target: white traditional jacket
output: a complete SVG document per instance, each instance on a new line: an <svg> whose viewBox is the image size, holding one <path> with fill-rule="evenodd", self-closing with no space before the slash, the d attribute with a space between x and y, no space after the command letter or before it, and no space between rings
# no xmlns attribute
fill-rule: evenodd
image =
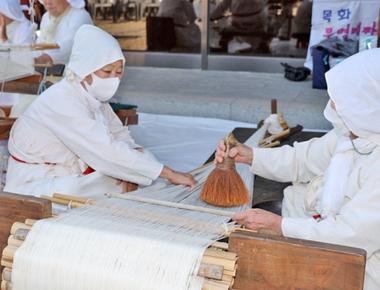
<svg viewBox="0 0 380 290"><path fill-rule="evenodd" d="M109 192L121 192L120 179L144 185L148 185L159 176L163 167L148 151L142 152L135 149L140 147L130 136L128 128L124 127L108 103L101 103L87 94L78 82L74 81L70 82L64 79L46 91L36 99L16 122L11 131L8 145L11 156L9 160L5 191L38 196L58 192L92 196ZM87 175L83 174L88 165L96 171Z"/></svg>
<svg viewBox="0 0 380 290"><path fill-rule="evenodd" d="M380 146L376 147L370 155L355 155L353 168L349 176L349 181L343 206L335 217L328 217L319 221L311 217L319 213L320 201L324 183L323 178L335 149L338 137L333 130L320 138L316 138L306 142L295 143L294 147L286 146L274 149L266 149L254 148L254 159L251 168L252 172L266 178L282 182L290 182L294 184L284 190L282 231L285 236L324 242L361 248L367 250L367 260L364 290L380 290L380 284Z"/></svg>

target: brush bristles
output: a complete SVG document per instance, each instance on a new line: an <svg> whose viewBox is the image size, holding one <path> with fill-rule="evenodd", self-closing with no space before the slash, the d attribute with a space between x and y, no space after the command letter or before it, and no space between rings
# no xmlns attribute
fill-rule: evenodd
<svg viewBox="0 0 380 290"><path fill-rule="evenodd" d="M223 207L229 207L240 206L249 203L249 194L247 189L245 185L237 171L236 170L234 165L233 167L226 170L225 169L215 168L210 174L203 188L200 198L207 203L213 205Z"/></svg>

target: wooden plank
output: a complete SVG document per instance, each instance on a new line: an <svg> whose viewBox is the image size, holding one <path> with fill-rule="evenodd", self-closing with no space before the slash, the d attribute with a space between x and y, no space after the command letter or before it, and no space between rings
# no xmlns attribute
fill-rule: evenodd
<svg viewBox="0 0 380 290"><path fill-rule="evenodd" d="M281 237L267 236L256 233L240 232L236 231L230 236L229 245L229 250L238 254L238 264L235 282L233 288L243 290L259 289L274 290L298 289L307 290L311 289L338 290L359 290L363 288L366 257L366 252L361 249L303 240Z"/></svg>
<svg viewBox="0 0 380 290"><path fill-rule="evenodd" d="M52 209L50 201L30 196L13 194L10 193L0 192L0 253L2 253L7 243L11 228L14 222L24 222L27 218L34 219L38 219L47 218L52 216ZM2 271L1 267L0 271Z"/></svg>
<svg viewBox="0 0 380 290"><path fill-rule="evenodd" d="M42 75L38 74L36 74L30 76L11 81L5 82L4 87L4 91L7 92L15 93L30 94L37 94L40 82L42 79Z"/></svg>

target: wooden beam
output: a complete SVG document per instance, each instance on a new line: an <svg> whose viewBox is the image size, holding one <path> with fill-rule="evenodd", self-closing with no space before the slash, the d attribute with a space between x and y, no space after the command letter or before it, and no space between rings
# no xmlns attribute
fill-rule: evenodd
<svg viewBox="0 0 380 290"><path fill-rule="evenodd" d="M13 194L11 193L0 192L0 254L7 244L8 238L10 235L10 231L12 226L14 222L23 222L27 219L37 219L48 218L52 216L52 209L50 201L30 196ZM2 271L1 267L0 271Z"/></svg>
<svg viewBox="0 0 380 290"><path fill-rule="evenodd" d="M267 236L261 234L235 231L230 237L229 244L229 251L237 253L238 259L237 275L235 279L234 289L248 290L259 289L274 290L299 289L306 290L323 289L346 290L358 290L363 288L365 270L366 252L360 249L323 243L283 237Z"/></svg>
<svg viewBox="0 0 380 290"><path fill-rule="evenodd" d="M7 92L15 93L30 94L37 94L39 86L40 83L42 79L42 75L38 74L37 74L11 81L5 82L4 85L4 91Z"/></svg>

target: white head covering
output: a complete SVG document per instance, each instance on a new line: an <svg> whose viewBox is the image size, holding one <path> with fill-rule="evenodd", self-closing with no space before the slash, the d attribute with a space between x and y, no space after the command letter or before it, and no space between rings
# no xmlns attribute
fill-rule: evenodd
<svg viewBox="0 0 380 290"><path fill-rule="evenodd" d="M326 76L330 98L335 102L337 112L349 129L356 135L380 145L380 53L380 49L376 48L359 53L343 61L328 72Z"/></svg>
<svg viewBox="0 0 380 290"><path fill-rule="evenodd" d="M1 13L13 20L22 22L23 21L28 21L24 15L19 0L1 0L0 3L0 13Z"/></svg>
<svg viewBox="0 0 380 290"><path fill-rule="evenodd" d="M380 145L380 68L378 64L380 61L380 49L373 49L355 55L342 62L327 73L326 76L330 98L335 102L336 112L330 107L330 101L325 110L325 117L333 123L341 123L360 138L352 140L348 136L341 135L338 141L332 158L324 176L324 186L321 198L320 211L322 217L325 218L337 215L343 205L350 174L351 174L354 162L355 154L369 154L376 146Z"/></svg>
<svg viewBox="0 0 380 290"><path fill-rule="evenodd" d="M120 60L122 60L124 64L125 59L121 49L116 39L106 32L96 26L90 25L83 25L76 33L72 50L69 62L67 66L68 70L72 72L82 80L88 75L105 66Z"/></svg>
<svg viewBox="0 0 380 290"><path fill-rule="evenodd" d="M66 0L70 5L71 7L75 8L80 9L85 7L85 1L83 0ZM44 0L39 0L40 3L44 5Z"/></svg>

